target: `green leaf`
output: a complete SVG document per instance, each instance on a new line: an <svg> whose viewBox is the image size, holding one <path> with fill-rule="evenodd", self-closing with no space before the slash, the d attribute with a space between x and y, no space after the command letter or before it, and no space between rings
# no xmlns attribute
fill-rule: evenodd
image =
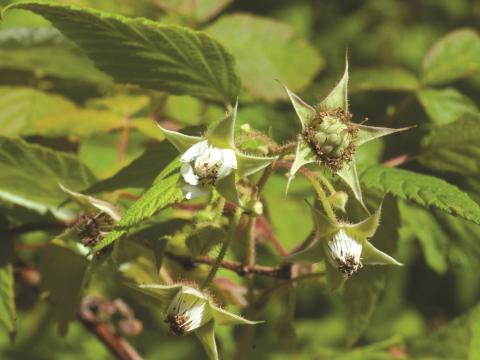
<svg viewBox="0 0 480 360"><path fill-rule="evenodd" d="M453 31L436 42L426 55L423 61L423 80L426 84L433 85L444 84L467 76L480 70L480 38L476 31L472 29L465 28Z"/></svg>
<svg viewBox="0 0 480 360"><path fill-rule="evenodd" d="M8 13L8 9L22 9L31 11L44 17L48 20L66 36L76 43L93 61L97 67L112 76L117 82L136 84L149 89L159 90L179 95L185 94L210 100L233 104L238 96L240 82L234 70L233 58L219 43L203 33L172 25L165 25L145 19L129 19L124 17L71 6L31 1L13 4L3 11Z"/></svg>
<svg viewBox="0 0 480 360"><path fill-rule="evenodd" d="M376 67L374 68L352 71L349 92L374 91L410 92L416 91L419 87L419 82L416 76L405 69L390 67Z"/></svg>
<svg viewBox="0 0 480 360"><path fill-rule="evenodd" d="M426 261L429 267L440 274L444 274L448 267L448 260L447 256L449 239L443 231L433 216L427 211L415 205L408 205L401 202L400 210L403 224L414 230L413 234L420 243Z"/></svg>
<svg viewBox="0 0 480 360"><path fill-rule="evenodd" d="M30 88L18 87L0 87L0 133L4 135L34 135L57 136L62 135L83 136L101 132L105 132L125 124L125 117L108 110L101 110L86 108L80 108L68 99L58 95L54 95Z"/></svg>
<svg viewBox="0 0 480 360"><path fill-rule="evenodd" d="M66 38L56 29L52 27L11 27L0 31L0 68L28 71L34 72L36 76L40 78L48 76L64 79L90 83L104 88L111 86L112 81L110 77L102 72L95 68L91 60L86 57L78 47Z"/></svg>
<svg viewBox="0 0 480 360"><path fill-rule="evenodd" d="M478 325L480 322L480 305L476 305L473 309L444 325L430 335L417 337L408 343L407 346L409 356L416 359L422 358L437 359L473 359L468 355L478 353L478 349L473 348L476 341L478 345Z"/></svg>
<svg viewBox="0 0 480 360"><path fill-rule="evenodd" d="M436 124L441 125L450 124L466 113L473 113L478 110L474 101L453 88L446 88L444 89L426 89L422 90L417 93L418 98L425 111L431 120Z"/></svg>
<svg viewBox="0 0 480 360"><path fill-rule="evenodd" d="M62 114L70 110L75 107L71 102L58 95L50 95L30 88L16 87L0 87L0 133L4 135L15 135L23 133L25 131L31 131L29 128L34 124L44 123L51 116L57 114Z"/></svg>
<svg viewBox="0 0 480 360"><path fill-rule="evenodd" d="M318 71L322 68L324 61L313 47L304 40L296 35L293 28L286 24L266 18L244 14L224 15L205 30L211 35L222 42L238 59L238 69L247 91L254 97L270 101L277 99L285 99L286 96L281 87L275 83L275 78L288 85L291 90L298 91L306 88Z"/></svg>
<svg viewBox="0 0 480 360"><path fill-rule="evenodd" d="M388 192L403 199L410 200L425 207L432 207L437 208L449 214L455 215L474 222L480 225L480 206L476 203L465 193L455 186L441 179L431 176L415 173L407 170L382 167L378 166L369 168L364 171L361 176L361 182L366 186L384 192Z"/></svg>
<svg viewBox="0 0 480 360"><path fill-rule="evenodd" d="M14 280L13 267L10 263L8 264L0 264L0 322L12 336L16 330L16 314L14 296Z"/></svg>
<svg viewBox="0 0 480 360"><path fill-rule="evenodd" d="M158 175L167 165L173 161L179 152L167 141L162 142L154 144L148 147L143 154L128 165L109 178L95 184L85 191L89 193L109 192L125 188L146 188L150 186Z"/></svg>
<svg viewBox="0 0 480 360"><path fill-rule="evenodd" d="M473 115L466 115L452 124L433 128L429 134L422 140L422 152L419 159L424 166L439 171L456 173L467 176L480 176L480 142L479 138L480 130L480 114Z"/></svg>
<svg viewBox="0 0 480 360"><path fill-rule="evenodd" d="M405 228L410 230L413 237L420 243L427 265L435 271L440 274L444 273L449 267L470 269L480 264L480 245L477 240L477 235L479 230L479 226L463 219L451 216L439 211L433 211L425 209L413 204L407 204L401 203L400 207L403 225Z"/></svg>
<svg viewBox="0 0 480 360"><path fill-rule="evenodd" d="M84 189L94 181L94 177L89 170L72 155L56 151L37 145L30 144L22 140L0 137L0 199L15 204L43 213L50 211L57 216L63 217L70 214L68 210L57 208L68 196L58 186L59 182L70 189Z"/></svg>
<svg viewBox="0 0 480 360"><path fill-rule="evenodd" d="M199 23L205 22L219 13L234 0L204 0L200 1L182 0L157 0L155 3L164 10L176 16L186 17L190 22Z"/></svg>
<svg viewBox="0 0 480 360"><path fill-rule="evenodd" d="M108 234L101 242L94 247L92 251L96 252L122 237L127 232L130 227L137 225L154 214L159 210L169 205L176 203L184 198L181 190L177 185L179 178L178 170L180 167L180 162L176 160L164 169L157 178L151 187L127 210L122 218L118 223L115 229Z"/></svg>
<svg viewBox="0 0 480 360"><path fill-rule="evenodd" d="M83 256L69 248L60 244L52 243L43 251L41 262L42 281L41 287L49 292L49 296L55 316L59 324L59 334L64 337L68 330L68 323L75 318L80 303L82 290L83 290L84 278L88 265L88 260Z"/></svg>

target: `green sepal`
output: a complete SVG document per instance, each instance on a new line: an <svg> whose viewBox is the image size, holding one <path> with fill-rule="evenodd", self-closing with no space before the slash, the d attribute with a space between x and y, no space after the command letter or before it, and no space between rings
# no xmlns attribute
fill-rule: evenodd
<svg viewBox="0 0 480 360"><path fill-rule="evenodd" d="M336 223L331 220L317 209L311 206L312 215L316 230L320 238L324 238L333 233L338 231L339 229L338 223Z"/></svg>
<svg viewBox="0 0 480 360"><path fill-rule="evenodd" d="M261 157L244 154L237 150L236 150L235 154L237 159L237 173L241 176L248 176L252 174L261 170L271 164L277 157Z"/></svg>
<svg viewBox="0 0 480 360"><path fill-rule="evenodd" d="M194 331L195 334L202 345L207 354L208 358L211 360L219 360L218 354L217 347L215 339L214 327L215 323L213 319L207 323Z"/></svg>
<svg viewBox="0 0 480 360"><path fill-rule="evenodd" d="M371 215L364 220L356 224L348 225L344 227L347 233L351 234L354 239L367 239L373 237L380 223L381 214L382 208L382 204L380 204L376 211Z"/></svg>
<svg viewBox="0 0 480 360"><path fill-rule="evenodd" d="M222 196L227 200L238 206L243 207L242 202L239 197L236 187L235 176L235 172L232 172L230 175L217 181L215 188L221 196Z"/></svg>
<svg viewBox="0 0 480 360"><path fill-rule="evenodd" d="M216 324L221 325L253 325L264 322L262 321L252 321L244 318L238 315L234 314L212 304L211 303L211 308L213 312L213 316Z"/></svg>
<svg viewBox="0 0 480 360"><path fill-rule="evenodd" d="M316 239L311 245L306 248L291 255L286 257L285 260L289 262L296 263L303 263L310 264L317 263L323 260L327 261L325 257L324 251L321 240Z"/></svg>
<svg viewBox="0 0 480 360"><path fill-rule="evenodd" d="M346 56L345 65L345 70L343 75L340 81L324 100L321 102L320 106L327 109L333 109L340 108L347 112L348 112L348 82L349 78L348 69L348 59Z"/></svg>
<svg viewBox="0 0 480 360"><path fill-rule="evenodd" d="M327 260L325 260L325 266L327 283L329 288L332 292L341 290L346 280L345 278L340 271L336 268Z"/></svg>
<svg viewBox="0 0 480 360"><path fill-rule="evenodd" d="M389 255L379 250L373 246L370 242L366 241L363 246L362 251L362 262L367 265L394 265L403 266L403 264L399 262Z"/></svg>
<svg viewBox="0 0 480 360"><path fill-rule="evenodd" d="M312 118L314 118L316 114L316 109L311 106L304 101L298 96L287 88L284 84L281 83L287 94L301 123L302 131L307 123L308 124Z"/></svg>
<svg viewBox="0 0 480 360"><path fill-rule="evenodd" d="M152 284L143 284L135 288L139 289L144 293L150 296L155 298L165 305L168 305L173 299L177 293L181 290L182 286L181 284L166 285Z"/></svg>
<svg viewBox="0 0 480 360"><path fill-rule="evenodd" d="M359 130L357 136L354 141L355 145L359 146L365 143L380 137L386 136L394 133L407 130L412 127L408 127L396 129L380 127L375 127L356 124L355 127Z"/></svg>
<svg viewBox="0 0 480 360"><path fill-rule="evenodd" d="M168 130L157 124L157 125L161 130L165 136L168 141L182 154L195 144L204 140L202 137L199 137L187 135L174 131Z"/></svg>
<svg viewBox="0 0 480 360"><path fill-rule="evenodd" d="M78 204L81 209L89 213L99 212L97 211L103 212L110 216L114 221L120 221L121 217L121 214L118 208L114 205L108 202L98 199L97 198L72 191L65 187L60 183L59 186L74 202Z"/></svg>
<svg viewBox="0 0 480 360"><path fill-rule="evenodd" d="M234 138L234 133L236 117L237 116L238 100L230 112L221 120L213 127L208 131L206 138L211 145L221 148L230 149L235 149Z"/></svg>
<svg viewBox="0 0 480 360"><path fill-rule="evenodd" d="M349 187L352 191L355 197L363 207L368 214L369 212L363 201L362 190L360 184L357 171L355 158L349 163L344 165L342 169L336 173Z"/></svg>
<svg viewBox="0 0 480 360"><path fill-rule="evenodd" d="M287 195L291 182L294 178L296 173L302 166L306 165L315 161L315 155L309 146L304 140L300 138L297 143L296 151L294 160L288 174L288 179L286 188L285 195Z"/></svg>

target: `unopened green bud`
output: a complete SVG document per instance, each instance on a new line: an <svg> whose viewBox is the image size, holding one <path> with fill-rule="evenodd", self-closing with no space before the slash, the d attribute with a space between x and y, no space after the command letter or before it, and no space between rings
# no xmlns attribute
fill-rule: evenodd
<svg viewBox="0 0 480 360"><path fill-rule="evenodd" d="M340 109L328 110L319 111L313 119L307 125L302 135L304 139L309 145L314 152L319 162L325 164L335 171L340 170L345 162L349 162L351 160L355 150L354 142L357 131L356 127L351 122L351 114Z"/></svg>
<svg viewBox="0 0 480 360"><path fill-rule="evenodd" d="M348 195L346 192L342 191L338 191L328 197L331 204L334 208L343 211L341 212L345 212L345 207L347 203L348 199Z"/></svg>

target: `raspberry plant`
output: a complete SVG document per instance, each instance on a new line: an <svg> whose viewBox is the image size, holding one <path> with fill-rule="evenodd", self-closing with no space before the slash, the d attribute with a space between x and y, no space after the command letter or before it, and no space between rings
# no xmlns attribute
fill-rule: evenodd
<svg viewBox="0 0 480 360"><path fill-rule="evenodd" d="M87 358L139 359L156 357L225 359L304 358L334 359L413 358L475 359L479 357L480 279L474 270L480 259L479 223L480 116L474 98L479 92L480 39L476 31L467 27L456 29L404 18L414 8L422 15L439 12L452 23L478 21L478 8L468 12L469 1L459 1L456 10L446 3L409 5L392 0L382 5L375 1L348 6L334 2L251 3L226 0L62 1L1 1L0 48L0 322L5 340L0 339L2 359ZM394 42L382 34L392 27ZM271 17L248 14L257 11Z"/></svg>

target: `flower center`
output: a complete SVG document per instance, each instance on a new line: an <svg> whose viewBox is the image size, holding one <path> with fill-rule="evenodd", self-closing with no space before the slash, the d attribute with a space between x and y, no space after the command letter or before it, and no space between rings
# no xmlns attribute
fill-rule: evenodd
<svg viewBox="0 0 480 360"><path fill-rule="evenodd" d="M81 216L75 227L82 243L86 246L92 247L99 243L109 231L113 228L114 224L114 220L107 214L103 212L100 212L96 214L86 214Z"/></svg>
<svg viewBox="0 0 480 360"><path fill-rule="evenodd" d="M352 115L348 112L343 111L340 107L334 110L320 110L305 128L302 134L303 139L306 141L316 156L318 161L326 165L336 172L342 168L344 163L351 161L355 152L355 146L354 141L357 135L358 130L351 122Z"/></svg>
<svg viewBox="0 0 480 360"><path fill-rule="evenodd" d="M344 230L340 230L328 244L330 257L333 262L331 261L344 275L347 279L359 271L362 266L360 257L362 250L362 245L350 237Z"/></svg>
<svg viewBox="0 0 480 360"><path fill-rule="evenodd" d="M220 163L213 164L213 165L205 162L199 164L197 160L195 163L194 172L198 179L201 185L214 185L218 179L218 172L220 168Z"/></svg>

